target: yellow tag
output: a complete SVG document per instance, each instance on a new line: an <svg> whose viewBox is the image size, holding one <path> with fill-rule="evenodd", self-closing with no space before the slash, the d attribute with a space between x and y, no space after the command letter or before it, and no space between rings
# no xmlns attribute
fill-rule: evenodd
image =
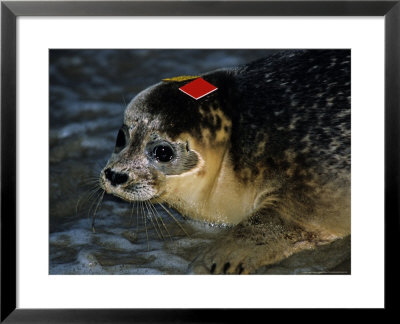
<svg viewBox="0 0 400 324"><path fill-rule="evenodd" d="M177 76L175 77L162 79L162 81L169 82L180 82L190 80L196 79L200 77L201 76Z"/></svg>

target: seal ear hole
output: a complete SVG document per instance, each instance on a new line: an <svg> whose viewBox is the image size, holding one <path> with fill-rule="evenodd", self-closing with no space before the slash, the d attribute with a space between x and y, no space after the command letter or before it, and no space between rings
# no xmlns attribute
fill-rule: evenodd
<svg viewBox="0 0 400 324"><path fill-rule="evenodd" d="M190 150L188 140L186 143L186 151L189 152Z"/></svg>

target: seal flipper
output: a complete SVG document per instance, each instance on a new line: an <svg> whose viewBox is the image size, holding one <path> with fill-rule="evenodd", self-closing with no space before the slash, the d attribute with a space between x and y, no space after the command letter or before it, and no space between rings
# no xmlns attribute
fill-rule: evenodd
<svg viewBox="0 0 400 324"><path fill-rule="evenodd" d="M277 263L295 253L305 249L310 249L322 243L328 243L319 239L319 237L316 233L310 232L293 223L284 220L275 213L277 212L268 208L258 212L248 219L228 230L226 234L219 239L192 263L192 272L200 274L247 274L254 273L261 267Z"/></svg>

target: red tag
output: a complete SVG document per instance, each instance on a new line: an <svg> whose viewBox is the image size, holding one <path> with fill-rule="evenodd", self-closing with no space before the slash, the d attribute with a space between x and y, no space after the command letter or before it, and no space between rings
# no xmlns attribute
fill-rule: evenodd
<svg viewBox="0 0 400 324"><path fill-rule="evenodd" d="M178 89L180 90L186 94L197 100L213 92L218 89L218 88L201 78L199 78L185 85Z"/></svg>

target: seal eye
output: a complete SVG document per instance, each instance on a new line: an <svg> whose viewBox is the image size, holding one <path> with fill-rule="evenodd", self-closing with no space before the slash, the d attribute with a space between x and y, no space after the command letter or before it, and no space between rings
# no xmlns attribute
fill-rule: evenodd
<svg viewBox="0 0 400 324"><path fill-rule="evenodd" d="M171 147L167 145L159 145L153 148L153 157L159 161L162 162L168 162L173 158L174 154L174 153Z"/></svg>
<svg viewBox="0 0 400 324"><path fill-rule="evenodd" d="M126 145L126 136L123 128L121 128L118 133L115 146L115 153L117 153L121 151Z"/></svg>

